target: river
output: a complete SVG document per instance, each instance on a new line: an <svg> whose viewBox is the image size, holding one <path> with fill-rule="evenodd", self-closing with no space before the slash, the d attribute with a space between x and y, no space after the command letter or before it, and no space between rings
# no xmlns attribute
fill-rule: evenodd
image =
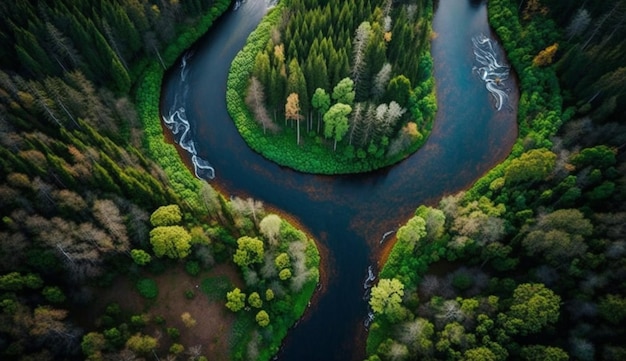
<svg viewBox="0 0 626 361"><path fill-rule="evenodd" d="M517 135L516 114L518 93L513 82L506 106L499 112L482 79L477 73L472 38L481 34L492 36L487 23L486 4L480 1L464 0L439 0L433 26L437 35L432 42L438 102L439 109L433 130L425 146L409 158L391 167L367 174L336 176L319 176L299 173L272 163L251 150L239 135L225 108L226 78L232 59L243 46L247 36L259 22L267 7L265 0L248 0L222 17L210 32L187 53L184 69L174 66L165 77L160 109L164 115L183 106L190 125L189 134L198 157L208 161L215 170L215 177L212 182L229 195L252 197L295 216L328 250L327 264L329 277L302 321L289 334L279 355L278 360L363 360L366 334L364 323L368 313L363 284L370 266L377 267L376 263L383 246L380 241L386 232L394 231L411 217L416 207L421 204L436 204L441 197L464 189L508 155Z"/></svg>

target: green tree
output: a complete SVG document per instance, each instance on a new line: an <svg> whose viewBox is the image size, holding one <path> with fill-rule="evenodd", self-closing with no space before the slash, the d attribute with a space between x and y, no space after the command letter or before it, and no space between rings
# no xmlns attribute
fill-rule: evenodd
<svg viewBox="0 0 626 361"><path fill-rule="evenodd" d="M256 314L255 319L259 326L263 327L267 327L268 326L270 322L270 318L268 313L264 310L261 310Z"/></svg>
<svg viewBox="0 0 626 361"><path fill-rule="evenodd" d="M159 226L150 231L150 241L153 247L154 254L158 257L166 256L173 259L183 259L189 255L191 246L191 236L182 226Z"/></svg>
<svg viewBox="0 0 626 361"><path fill-rule="evenodd" d="M262 263L264 258L264 245L262 241L257 238L246 236L242 236L237 241L238 247L233 257L234 262L238 265L243 268L255 263Z"/></svg>
<svg viewBox="0 0 626 361"><path fill-rule="evenodd" d="M584 254L587 249L585 238L591 235L593 231L593 226L589 220L577 209L561 209L540 217L537 223L526 236L521 243L530 255L538 253L544 255L547 261L556 266L560 265Z"/></svg>
<svg viewBox="0 0 626 361"><path fill-rule="evenodd" d="M545 179L550 174L554 168L556 163L556 154L547 149L533 149L523 154L518 158L513 159L505 171L505 179L507 183L512 184L527 182L531 183Z"/></svg>
<svg viewBox="0 0 626 361"><path fill-rule="evenodd" d="M512 304L507 314L508 317L514 320L518 320L521 322L516 322L516 331L523 335L539 332L544 327L557 321L559 317L559 313L561 298L551 290L542 284L534 283L525 283L517 286L513 293Z"/></svg>
<svg viewBox="0 0 626 361"><path fill-rule="evenodd" d="M324 114L323 119L325 124L324 133L325 137L334 139L334 145L333 149L336 150L337 142L342 140L349 128L347 115L353 110L349 105L342 103L338 103L334 105Z"/></svg>
<svg viewBox="0 0 626 361"><path fill-rule="evenodd" d="M338 103L342 103L348 105L353 105L355 97L354 84L353 80L347 77L341 80L334 88L332 94L332 99Z"/></svg>
<svg viewBox="0 0 626 361"><path fill-rule="evenodd" d="M143 250L139 249L132 249L131 252L131 256L133 260L137 265L141 265L142 266L147 264L151 261L151 257L148 253Z"/></svg>
<svg viewBox="0 0 626 361"><path fill-rule="evenodd" d="M274 262L278 271L283 270L281 269L289 268L291 264L289 256L287 253L283 252L284 253L280 253L275 259Z"/></svg>
<svg viewBox="0 0 626 361"><path fill-rule="evenodd" d="M261 308L263 304L263 302L258 292L252 292L248 297L248 303L253 307L257 308Z"/></svg>
<svg viewBox="0 0 626 361"><path fill-rule="evenodd" d="M378 284L372 288L369 303L373 311L377 314L385 316L392 322L396 322L402 320L406 315L406 311L402 305L402 299L404 295L404 284L395 278L391 279L383 279L385 278L379 280Z"/></svg>
<svg viewBox="0 0 626 361"><path fill-rule="evenodd" d="M83 353L87 358L89 360L97 360L101 358L101 351L105 348L106 344L106 340L103 334L96 332L89 332L83 336L81 344L81 348Z"/></svg>
<svg viewBox="0 0 626 361"><path fill-rule="evenodd" d="M622 324L624 319L626 319L626 298L620 295L612 294L608 294L601 299L598 308L599 314L606 320L612 324L617 325Z"/></svg>
<svg viewBox="0 0 626 361"><path fill-rule="evenodd" d="M322 88L317 88L313 95L311 105L312 103L313 108L317 110L318 115L317 119L318 123L318 132L319 128L320 121L323 115L327 112L330 107L330 95Z"/></svg>
<svg viewBox="0 0 626 361"><path fill-rule="evenodd" d="M412 91L411 82L406 76L402 75L398 75L390 80L388 85L386 94L385 99L389 102L394 101L398 103L402 108L406 108L408 106Z"/></svg>
<svg viewBox="0 0 626 361"><path fill-rule="evenodd" d="M131 350L141 355L147 355L157 348L159 347L158 342L156 338L146 335L142 335L138 333L129 338L126 342L126 347Z"/></svg>
<svg viewBox="0 0 626 361"><path fill-rule="evenodd" d="M490 349L486 347L479 347L466 350L463 355L463 360L468 361L497 361L498 359L494 353Z"/></svg>
<svg viewBox="0 0 626 361"><path fill-rule="evenodd" d="M560 348L556 347L539 345L534 345L528 346L522 348L521 352L521 356L523 360L528 361L565 361L569 360L569 356L565 351Z"/></svg>
<svg viewBox="0 0 626 361"><path fill-rule="evenodd" d="M279 273L279 278L284 281L289 279L292 277L292 273L290 269L286 268L284 269L282 269Z"/></svg>
<svg viewBox="0 0 626 361"><path fill-rule="evenodd" d="M151 224L155 227L162 226L170 226L175 225L180 223L182 219L182 214L180 209L178 205L172 204L173 205L162 206L152 213L150 220Z"/></svg>
<svg viewBox="0 0 626 361"><path fill-rule="evenodd" d="M239 288L235 288L233 291L227 292L227 298L226 307L232 311L236 312L240 310L245 306L246 294L242 292Z"/></svg>

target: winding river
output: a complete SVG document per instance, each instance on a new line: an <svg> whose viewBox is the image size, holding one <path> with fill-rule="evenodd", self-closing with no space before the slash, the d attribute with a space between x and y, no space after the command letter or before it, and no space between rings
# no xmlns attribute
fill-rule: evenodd
<svg viewBox="0 0 626 361"><path fill-rule="evenodd" d="M506 103L500 111L477 69L481 64L475 59L472 38L482 35L493 38L487 22L485 2L469 0L439 0L435 14L434 29L437 34L432 43L439 110L433 131L425 146L415 154L395 166L367 174L343 176L319 176L299 173L272 163L250 150L239 135L226 110L225 103L226 78L232 58L242 48L247 36L258 23L268 7L266 0L248 0L222 17L211 31L196 44L165 77L160 109L165 117L183 108L184 119L189 125L185 137L193 143L194 156L201 161L204 170L211 166L215 171L213 183L228 195L255 198L295 216L327 250L328 278L302 321L290 332L279 355L278 360L362 360L364 356L366 332L364 324L368 313L367 303L364 297L364 283L370 266L376 269L377 261L388 235L409 219L419 204L436 204L442 196L464 189L508 155L517 134L516 114L518 94L513 80L501 89L506 92ZM503 55L495 43L496 59L505 64ZM208 177L214 174L200 172Z"/></svg>

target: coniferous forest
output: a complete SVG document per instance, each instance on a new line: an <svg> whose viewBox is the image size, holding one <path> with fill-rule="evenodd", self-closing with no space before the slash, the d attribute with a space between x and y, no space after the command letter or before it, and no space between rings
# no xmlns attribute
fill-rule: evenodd
<svg viewBox="0 0 626 361"><path fill-rule="evenodd" d="M158 107L161 80L166 69L230 6L229 0L50 0L0 2L0 360L271 359L290 326L302 315L319 279L320 255L310 237L256 199L224 198L214 187L193 177L171 145L164 142ZM518 138L509 157L463 192L446 196L433 206L416 205L415 215L400 228L369 301L374 317L366 345L367 360L626 360L626 168L623 148L626 143L626 3L622 0L488 0L489 18L519 79ZM284 137L284 144L314 152L314 170L334 174L350 163L357 165L350 171L365 171L404 157L425 141L435 111L431 59L429 55L430 25L436 1L327 1L293 0L280 2L250 41L252 51L233 63L228 98L241 102L230 109L236 122L252 119L259 131L247 135L252 146L268 136ZM199 300L218 305L226 314L229 342L213 353L192 341L200 320L186 309ZM165 294L161 276L176 270L192 285L180 292L181 304L173 317L155 311ZM279 147L265 146L271 158L302 163L302 158ZM215 269L227 269L226 275L214 276ZM243 121L242 134L253 127Z"/></svg>
<svg viewBox="0 0 626 361"><path fill-rule="evenodd" d="M280 2L233 64L229 80L229 110L244 138L252 148L274 161L301 171L328 174L363 172L395 163L413 152L423 144L432 127L436 106L430 49L433 3L428 1L403 2L385 1L293 1Z"/></svg>

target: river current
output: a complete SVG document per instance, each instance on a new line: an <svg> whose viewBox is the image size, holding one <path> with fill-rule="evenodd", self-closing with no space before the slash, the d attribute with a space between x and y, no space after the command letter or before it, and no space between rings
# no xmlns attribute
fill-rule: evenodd
<svg viewBox="0 0 626 361"><path fill-rule="evenodd" d="M321 176L300 173L274 164L251 150L238 133L226 110L226 80L231 61L271 4L263 0L247 0L236 5L168 71L163 83L161 108L164 124L175 133L174 138L187 153L185 161L195 165L195 175L210 181L229 196L252 197L295 216L327 251L328 281L324 282L302 321L290 332L278 356L278 360L360 360L364 358L368 309L364 286L372 286L378 266L377 261L384 244L391 241L395 230L409 219L419 204L435 204L444 196L468 187L483 174L507 156L517 135L516 115L518 92L512 77L497 80L497 94L486 86L485 73L476 69L487 66L476 55L476 40L490 39L494 61L507 68L506 60L488 25L485 2L469 0L438 0L433 26L436 34L432 42L438 105L438 110L433 130L425 146L407 159L391 167L361 175Z"/></svg>

